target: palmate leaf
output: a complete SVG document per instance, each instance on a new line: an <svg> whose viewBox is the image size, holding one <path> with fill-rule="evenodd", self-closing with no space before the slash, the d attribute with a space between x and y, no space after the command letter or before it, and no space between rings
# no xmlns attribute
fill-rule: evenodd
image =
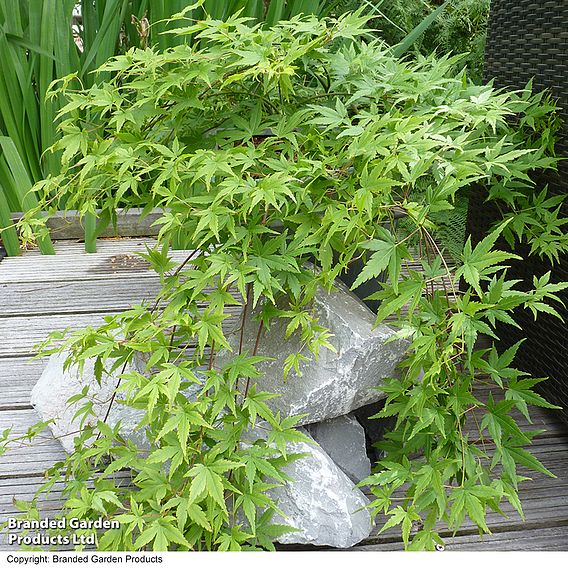
<svg viewBox="0 0 568 568"><path fill-rule="evenodd" d="M555 478L557 476L550 471L534 456L531 453L519 446L506 443L497 447L492 462L492 468L498 463L503 464L503 469L507 475L513 487L517 490L519 476L517 474L517 467L522 466L550 477Z"/></svg>
<svg viewBox="0 0 568 568"><path fill-rule="evenodd" d="M262 375L255 366L262 362L270 359L266 357L251 356L246 353L242 353L234 356L223 368L223 372L226 373L231 384L234 384L238 378L257 378Z"/></svg>
<svg viewBox="0 0 568 568"><path fill-rule="evenodd" d="M398 506L387 513L390 517L388 521L383 526L379 532L379 534L397 525L401 525L402 535L405 546L408 547L411 528L414 521L419 521L420 517L412 506L405 510L402 506Z"/></svg>
<svg viewBox="0 0 568 568"><path fill-rule="evenodd" d="M398 286L398 292L397 294L391 286L385 286L383 290L369 296L369 299L378 299L382 300L377 314L377 323L381 322L388 316L401 310L404 306L408 304L410 314L415 309L421 299L424 288L424 284L423 275L412 271L409 278L402 279Z"/></svg>
<svg viewBox="0 0 568 568"><path fill-rule="evenodd" d="M523 260L518 255L503 251L491 249L510 220L501 225L481 241L472 249L471 237L467 238L462 255L462 265L456 270L456 279L462 278L480 295L482 295L480 281L502 268L501 263L512 259Z"/></svg>
<svg viewBox="0 0 568 568"><path fill-rule="evenodd" d="M446 510L447 500L446 490L443 485L441 473L446 465L442 460L440 463L426 464L416 472L416 488L414 494L414 504L420 503L419 510L425 509L424 502L431 503L436 501L439 512Z"/></svg>
<svg viewBox="0 0 568 568"><path fill-rule="evenodd" d="M472 379L468 377L462 377L461 380L455 382L453 386L448 391L447 408L452 410L455 416L458 417L467 409L477 406L483 406L483 403L474 396L471 391L471 383Z"/></svg>
<svg viewBox="0 0 568 568"><path fill-rule="evenodd" d="M283 475L271 462L268 458L269 456L265 449L257 446L253 446L250 451L241 458L245 466L245 473L251 489L257 477L259 472L263 475L276 481L282 483L286 480Z"/></svg>
<svg viewBox="0 0 568 568"><path fill-rule="evenodd" d="M520 447L507 447L506 449L517 464L521 465L529 469L539 472L552 478L556 478L557 476L547 469L539 460L526 450Z"/></svg>
<svg viewBox="0 0 568 568"><path fill-rule="evenodd" d="M366 262L361 272L350 289L355 289L365 282L373 278L380 277L388 268L388 276L394 291L398 293L398 285L400 277L400 271L403 260L410 258L409 252L407 246L403 243L398 243L395 237L392 233L381 227L379 230L379 235L382 239L374 239L364 245L364 249L375 251Z"/></svg>
<svg viewBox="0 0 568 568"><path fill-rule="evenodd" d="M243 531L235 525L227 531L223 531L216 540L216 543L219 551L233 551L235 552L243 550L242 544L254 535Z"/></svg>
<svg viewBox="0 0 568 568"><path fill-rule="evenodd" d="M481 422L480 429L487 429L497 447L500 448L509 438L513 437L519 440L526 444L530 443L530 439L521 431L516 421L509 414L512 409L515 405L515 401L511 400L507 400L495 402L491 393L489 393L488 401L485 408L486 412Z"/></svg>
<svg viewBox="0 0 568 568"><path fill-rule="evenodd" d="M253 426L255 425L257 417L258 416L269 422L274 420L274 416L272 412L265 402L280 395L261 391L257 392L256 385L252 385L249 390L246 398L243 404L243 410L247 410L250 414L250 419Z"/></svg>
<svg viewBox="0 0 568 568"><path fill-rule="evenodd" d="M459 528L463 522L466 512L469 517L484 533L491 533L486 523L486 504L484 499L480 497L477 490L479 488L471 487L461 487L453 490L450 497L452 503L450 513L449 526L455 530Z"/></svg>
<svg viewBox="0 0 568 568"><path fill-rule="evenodd" d="M422 530L417 532L408 548L409 551L435 551L437 546L442 547L444 546L444 542L437 532L433 529L428 530Z"/></svg>
<svg viewBox="0 0 568 568"><path fill-rule="evenodd" d="M503 477L494 481L493 485L497 491L505 497L517 512L522 520L524 521L525 517L516 487L507 480ZM524 479L520 478L516 481Z"/></svg>
<svg viewBox="0 0 568 568"><path fill-rule="evenodd" d="M194 503L189 503L186 497L176 497L169 500L164 506L165 510L176 508L177 521L177 525L181 532L183 531L188 519L208 531L212 531L211 526L203 509L198 505Z"/></svg>
<svg viewBox="0 0 568 568"><path fill-rule="evenodd" d="M527 374L525 372L509 367L514 359L519 348L525 340L521 340L507 349L500 356L494 346L489 351L485 350L477 352L473 355L473 362L476 368L480 369L485 373L502 388L505 388L504 380L513 380L520 376ZM489 354L487 357L487 351Z"/></svg>
<svg viewBox="0 0 568 568"><path fill-rule="evenodd" d="M158 519L142 532L134 544L137 549L141 549L148 544L152 542L152 550L161 552L168 551L170 542L184 546L191 550L192 547L177 527L173 524L175 520L173 516L166 516L166 517Z"/></svg>
<svg viewBox="0 0 568 568"><path fill-rule="evenodd" d="M184 476L192 478L188 503L199 503L206 495L210 496L223 510L227 510L224 498L224 486L221 476L210 467L208 467L203 464L198 464L191 469Z"/></svg>
<svg viewBox="0 0 568 568"><path fill-rule="evenodd" d="M532 390L533 386L547 379L524 379L518 380L514 378L508 381L505 399L515 401L517 407L530 423L531 422L528 409L528 405L552 409L561 409L562 407L549 403L540 395Z"/></svg>
<svg viewBox="0 0 568 568"><path fill-rule="evenodd" d="M543 300L553 300L563 305L562 300L558 297L557 292L564 290L568 287L568 283L564 282L550 283L551 272L549 271L541 277L533 276L533 283L534 289L525 303L525 306L531 310L536 321L538 312L544 312L552 315L563 321L562 317L554 307L544 302Z"/></svg>
<svg viewBox="0 0 568 568"><path fill-rule="evenodd" d="M199 412L186 408L180 408L168 419L163 427L158 434L156 439L159 440L172 431L176 431L180 447L185 457L187 453L187 445L191 431L196 427L207 428L212 428L209 424L202 416Z"/></svg>

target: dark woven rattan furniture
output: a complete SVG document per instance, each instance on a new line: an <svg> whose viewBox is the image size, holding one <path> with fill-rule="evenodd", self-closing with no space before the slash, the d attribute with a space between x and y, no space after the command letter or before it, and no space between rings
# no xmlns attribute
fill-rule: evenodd
<svg viewBox="0 0 568 568"><path fill-rule="evenodd" d="M557 146L559 155L568 157L568 0L492 0L486 54L484 77L486 81L493 79L497 87L523 88L532 77L535 90L550 89L562 108L563 124L562 137ZM524 311L515 315L523 330L504 325L498 330L502 348L513 344L523 337L528 337L518 352L517 366L537 377L550 376L549 380L540 385L540 390L550 402L563 406L562 415L568 422L568 351L566 337L567 325L546 314L539 316L536 322L530 312ZM471 194L467 230L477 242L484 237L497 216L496 210L484 202L485 190L478 188ZM548 263L537 258L528 258L526 249L517 251L526 260L513 264L508 277L522 279L529 284L534 275L541 275L552 268ZM551 195L568 192L568 160L560 163L558 173L539 173L534 176L538 189L548 184ZM568 281L568 258L564 257L553 269L553 281ZM560 308L561 315L568 323L568 308ZM568 291L559 294L568 307Z"/></svg>

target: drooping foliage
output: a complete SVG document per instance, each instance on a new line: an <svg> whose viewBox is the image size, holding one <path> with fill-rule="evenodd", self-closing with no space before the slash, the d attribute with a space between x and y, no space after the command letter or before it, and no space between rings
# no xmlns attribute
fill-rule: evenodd
<svg viewBox="0 0 568 568"><path fill-rule="evenodd" d="M239 306L260 306L258 335L276 318L286 318L289 332L301 334L307 349L285 361L282 380L301 380L302 360L334 345L310 307L317 288L329 289L354 258L366 261L355 285L385 273L377 322L390 316L410 346L399 376L387 381L384 415L398 417L383 446L387 454L367 481L376 497L370 509L387 514L386 528L399 524L408 549L432 549L440 540L437 522L456 530L467 516L486 533L486 513L507 500L522 514L518 491L528 469L550 474L526 449L536 432L521 430L512 413L517 409L528 418L530 405L551 406L532 390L538 381L513 368L517 346L499 354L494 324L512 320L515 308L554 313L555 293L564 287L543 275L526 291L507 276L507 262L516 256L495 246L499 235L530 242L534 253L554 258L567 248L557 201L538 188L539 207L533 207L532 170L555 167L553 145L557 122L552 104L529 89L514 94L472 84L457 71L459 57L404 62L366 32L360 14L329 20L301 16L268 29L250 25L243 19L187 21L176 33L193 35L200 41L165 50L133 49L101 67L115 78L83 91L74 90L71 78L63 79L56 92L68 101L61 111L61 172L36 186L47 198L38 206L48 212L53 195L85 214L102 208L101 221L112 222L118 204L163 208L158 245L145 255L164 285L155 304L136 306L97 328L74 332L65 343L78 364L94 357L99 378L112 369L122 371L120 403L143 409L148 448L139 448L100 421L90 424L92 405L84 403L85 428L71 457L51 471L48 485L65 480L65 515L82 518L104 516L122 521L121 528L106 532L97 545L102 549L233 549L270 546L269 539L284 528L269 521L276 506L264 493L271 484L285 482L286 443L299 439L294 418L274 416L265 403L271 395L257 391L257 354L238 351L230 364L217 369L214 353L227 346L224 325ZM451 210L457 193L474 183L484 184L512 213L477 246L467 240L455 270L449 270L437 240L436 213ZM172 243L195 251L177 268L167 254ZM260 417L271 433L249 444L250 431ZM119 486L115 472L133 469L132 486ZM33 214L22 225L23 235L42 231ZM494 390L485 402L473 387L482 379ZM475 347L480 333L496 341L488 350ZM406 269L414 254L422 260L422 272ZM394 226L394 216L405 215L404 232ZM466 434L467 419L477 424L476 436ZM143 358L139 371L127 370L127 364ZM183 394L191 385L199 391L194 399ZM419 520L423 527L411 537L411 526Z"/></svg>

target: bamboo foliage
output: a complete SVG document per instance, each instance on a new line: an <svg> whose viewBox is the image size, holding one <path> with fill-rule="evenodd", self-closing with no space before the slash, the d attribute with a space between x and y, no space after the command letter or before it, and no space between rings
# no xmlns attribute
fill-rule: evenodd
<svg viewBox="0 0 568 568"><path fill-rule="evenodd" d="M450 1L451 0L447 0L433 11L413 29L408 34L400 43L393 47L392 52L397 57L403 56L407 50L420 38L431 25L442 13L446 8Z"/></svg>

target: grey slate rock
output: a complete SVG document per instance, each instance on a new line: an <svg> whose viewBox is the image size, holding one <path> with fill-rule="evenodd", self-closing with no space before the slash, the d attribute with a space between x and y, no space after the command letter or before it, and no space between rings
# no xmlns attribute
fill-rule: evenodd
<svg viewBox="0 0 568 568"><path fill-rule="evenodd" d="M31 403L44 421L54 419L50 426L55 437L58 438L66 452L71 453L74 449L74 440L80 427L81 416L73 420L74 415L87 399L93 401L93 408L96 418L91 416L86 421L86 425L94 425L97 419L103 421L110 406L111 398L118 381L119 370L113 375L103 378L100 385L96 381L94 371L94 359L85 362L83 374L80 374L78 367L73 366L64 371L64 362L68 354L64 352L51 355L39 380L34 387L31 394ZM144 414L142 410L133 408L120 403L121 395L117 394L106 422L112 428L121 420L121 435L132 440L141 448L149 447L144 431L136 428ZM85 385L89 388L87 398L71 404L67 404L68 398L82 392Z"/></svg>
<svg viewBox="0 0 568 568"><path fill-rule="evenodd" d="M336 289L330 293L320 288L314 300L313 309L321 325L329 329L334 336L330 340L338 353L321 348L318 362L304 346L298 332L286 339L284 334L289 320L278 319L271 323L270 330L262 329L257 355L274 359L259 364L258 369L265 374L257 380L258 389L282 395L267 402L274 411L280 411L283 416L309 414L299 424L318 422L346 414L355 409L384 398L384 394L374 388L381 385L382 379L396 375L395 367L403 358L408 342L401 340L387 341L393 337L394 330L384 324L374 328L375 315L340 282L336 281ZM253 318L258 309L248 311L243 336L243 350L253 353L259 325ZM227 336L233 352L222 350L217 355L216 366L220 367L231 359L238 351L242 318L237 318L238 324ZM284 382L283 377L284 362L289 354L301 352L310 360L300 363L301 378L292 370Z"/></svg>
<svg viewBox="0 0 568 568"><path fill-rule="evenodd" d="M278 504L285 517L273 516L273 522L290 526L300 530L300 532L291 532L277 538L277 542L284 544L306 544L339 548L349 548L371 535L372 525L369 510L364 508L370 503L367 498L339 468L320 446L313 444L299 442L287 444L288 453L304 453L308 455L290 463L283 469L294 481L280 487L270 489L268 493ZM257 425L251 436L250 441L262 436ZM310 436L305 429L299 428L304 433Z"/></svg>
<svg viewBox="0 0 568 568"><path fill-rule="evenodd" d="M341 470L356 484L371 474L371 463L367 455L365 431L353 415L346 415L318 423L305 426L309 433Z"/></svg>
<svg viewBox="0 0 568 568"><path fill-rule="evenodd" d="M64 370L64 363L68 355L66 352L51 355L40 378L32 390L31 402L43 421L53 420L49 426L54 436L58 438L67 454L74 450L74 440L80 428L81 417L74 419L76 412L88 400L93 401L93 409L95 416L89 416L84 424L94 426L98 420L105 421L113 429L120 420L120 432L123 438L131 440L140 449L144 450L150 447L145 434L145 428L137 428L145 412L122 403L125 397L123 393L117 392L111 405L113 394L118 384L120 369L109 375L104 374L100 385L96 380L94 370L94 359L86 360L82 375L76 365ZM126 367L125 372L134 370L144 374L145 368L144 356L140 355L130 368ZM89 387L87 397L71 404L66 403L70 397L81 393L85 386ZM197 392L201 389L200 385L191 385L184 393L190 400L194 400Z"/></svg>

